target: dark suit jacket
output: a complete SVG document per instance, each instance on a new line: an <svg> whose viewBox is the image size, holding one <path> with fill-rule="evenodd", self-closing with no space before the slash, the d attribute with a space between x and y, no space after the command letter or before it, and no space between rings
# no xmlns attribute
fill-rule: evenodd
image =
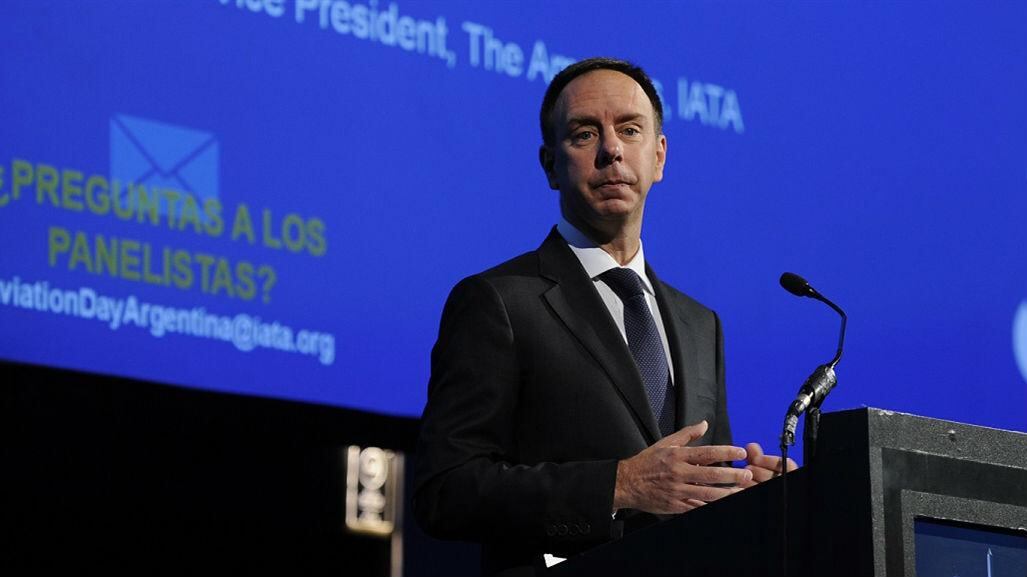
<svg viewBox="0 0 1027 577"><path fill-rule="evenodd" d="M539 249L457 283L446 303L433 356L428 400L423 416L414 493L415 516L430 535L483 542L484 572L541 566L543 552L566 556L617 537L620 527L611 517L617 462L634 455L661 438L637 368L617 325L576 257L554 228ZM662 282L647 268L665 325L674 365L677 427L707 419L710 428L699 444L731 444L727 415L721 330L716 313Z"/></svg>

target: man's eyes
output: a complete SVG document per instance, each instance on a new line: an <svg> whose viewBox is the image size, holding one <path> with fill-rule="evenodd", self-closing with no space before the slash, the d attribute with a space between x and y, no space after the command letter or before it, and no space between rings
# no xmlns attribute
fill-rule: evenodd
<svg viewBox="0 0 1027 577"><path fill-rule="evenodd" d="M575 143L583 143L592 141L598 136L595 130L588 129L572 133L571 140ZM619 129L619 133L626 137L633 138L643 135L641 129L635 126L627 126Z"/></svg>

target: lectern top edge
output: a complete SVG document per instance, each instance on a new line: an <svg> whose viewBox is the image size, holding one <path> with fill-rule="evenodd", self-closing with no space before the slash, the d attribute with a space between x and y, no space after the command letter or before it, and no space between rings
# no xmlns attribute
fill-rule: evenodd
<svg viewBox="0 0 1027 577"><path fill-rule="evenodd" d="M826 416L821 427L821 440L832 439L827 445L835 448L833 452L870 447L908 450L1023 469L1027 469L1027 433L948 421L870 407L834 412Z"/></svg>

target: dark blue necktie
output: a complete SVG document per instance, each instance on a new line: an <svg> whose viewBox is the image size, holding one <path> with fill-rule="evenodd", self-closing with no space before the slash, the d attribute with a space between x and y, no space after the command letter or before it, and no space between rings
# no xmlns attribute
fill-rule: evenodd
<svg viewBox="0 0 1027 577"><path fill-rule="evenodd" d="M641 375L652 410L663 436L667 436L674 431L674 412L673 391L670 385L670 373L660 334L647 302L641 278L632 270L627 268L613 268L598 276L619 296L624 306L624 324L628 345Z"/></svg>

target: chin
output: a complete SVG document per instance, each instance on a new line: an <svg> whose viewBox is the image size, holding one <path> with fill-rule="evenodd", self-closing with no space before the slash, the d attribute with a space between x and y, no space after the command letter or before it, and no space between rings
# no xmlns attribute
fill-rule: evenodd
<svg viewBox="0 0 1027 577"><path fill-rule="evenodd" d="M594 211L596 215L605 220L621 220L630 217L635 211L636 207L635 203L617 199L618 200L607 200L594 207Z"/></svg>

